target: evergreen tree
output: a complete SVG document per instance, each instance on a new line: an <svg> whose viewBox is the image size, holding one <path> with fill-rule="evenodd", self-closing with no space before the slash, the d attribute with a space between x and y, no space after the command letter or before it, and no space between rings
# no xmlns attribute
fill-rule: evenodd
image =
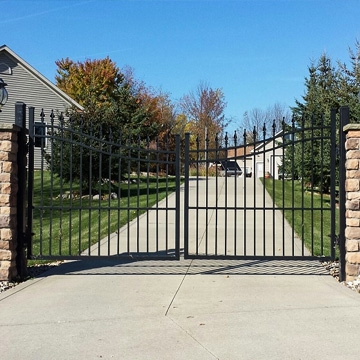
<svg viewBox="0 0 360 360"><path fill-rule="evenodd" d="M340 105L339 90L339 73L332 65L331 59L324 53L315 65L313 62L309 68L309 77L305 79L306 91L302 101L296 101L296 106L292 109L294 114L293 128L295 144L294 147L294 171L292 171L292 146L288 146L286 152L286 159L284 165L285 169L285 173L293 173L294 178L303 178L306 184L316 187L322 186L323 191L328 192L330 187L330 139L319 140L322 136L326 137L330 137L330 129L319 130L322 125L327 126L331 126L330 113L332 108L338 108ZM301 131L307 128L312 130Z"/></svg>

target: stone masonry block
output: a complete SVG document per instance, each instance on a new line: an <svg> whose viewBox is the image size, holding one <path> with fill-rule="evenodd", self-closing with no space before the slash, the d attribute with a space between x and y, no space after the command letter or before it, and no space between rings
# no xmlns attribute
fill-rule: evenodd
<svg viewBox="0 0 360 360"><path fill-rule="evenodd" d="M347 139L352 138L360 138L360 130L351 130L347 132L346 137Z"/></svg>
<svg viewBox="0 0 360 360"><path fill-rule="evenodd" d="M8 194L0 194L0 204L1 208L3 206L10 206L10 195Z"/></svg>
<svg viewBox="0 0 360 360"><path fill-rule="evenodd" d="M355 179L346 179L345 184L345 190L348 191L359 191L360 187L359 186L359 180Z"/></svg>
<svg viewBox="0 0 360 360"><path fill-rule="evenodd" d="M0 260L7 260L9 261L15 259L15 254L16 256L15 252L8 250L4 250L0 249Z"/></svg>
<svg viewBox="0 0 360 360"><path fill-rule="evenodd" d="M12 173L17 172L18 168L17 163L10 161L4 161L3 163L3 167L2 171L6 173Z"/></svg>
<svg viewBox="0 0 360 360"><path fill-rule="evenodd" d="M4 173L0 174L0 182L10 182L12 177L11 178L11 174L9 173Z"/></svg>
<svg viewBox="0 0 360 360"><path fill-rule="evenodd" d="M5 141L0 141L0 151L6 151L12 153L16 153L18 149L18 144L16 142L4 140Z"/></svg>
<svg viewBox="0 0 360 360"><path fill-rule="evenodd" d="M352 264L359 264L360 266L360 252L348 252L346 255L346 261Z"/></svg>
<svg viewBox="0 0 360 360"><path fill-rule="evenodd" d="M346 169L349 170L355 170L359 169L359 160L357 159L350 159L346 160Z"/></svg>
<svg viewBox="0 0 360 360"><path fill-rule="evenodd" d="M358 277L360 267L358 265L352 264L347 263L346 266L346 274L352 276L356 277L357 275Z"/></svg>
<svg viewBox="0 0 360 360"><path fill-rule="evenodd" d="M17 213L17 207L13 206L12 207L8 206L4 206L0 207L0 214L3 215L16 215Z"/></svg>
<svg viewBox="0 0 360 360"><path fill-rule="evenodd" d="M346 178L349 179L360 179L360 170L350 170L346 171Z"/></svg>
<svg viewBox="0 0 360 360"><path fill-rule="evenodd" d="M14 229L7 228L3 228L0 233L1 239L1 240L6 241L10 241L14 239L15 239L16 234L16 230Z"/></svg>
<svg viewBox="0 0 360 360"><path fill-rule="evenodd" d="M347 192L346 194L346 198L349 200L360 200L360 192Z"/></svg>
<svg viewBox="0 0 360 360"><path fill-rule="evenodd" d="M345 149L348 150L358 150L359 148L359 139L355 138L350 138L346 140L345 145Z"/></svg>
<svg viewBox="0 0 360 360"><path fill-rule="evenodd" d="M360 211L352 210L346 210L346 217L349 218L355 218L359 219L360 217Z"/></svg>
<svg viewBox="0 0 360 360"><path fill-rule="evenodd" d="M16 217L12 215L0 215L0 228L15 228L16 224Z"/></svg>
<svg viewBox="0 0 360 360"><path fill-rule="evenodd" d="M9 266L11 267L3 268L1 266L0 271L0 280L3 281L10 281L14 279L16 277L17 273L16 266Z"/></svg>
<svg viewBox="0 0 360 360"><path fill-rule="evenodd" d="M358 210L359 208L359 201L357 200L348 200L345 205L346 209L353 210Z"/></svg>
<svg viewBox="0 0 360 360"><path fill-rule="evenodd" d="M360 226L360 219L356 218L347 218L346 220L346 224L347 226L356 227Z"/></svg>
<svg viewBox="0 0 360 360"><path fill-rule="evenodd" d="M359 247L360 241L358 240L347 240L346 243L346 250L349 252L355 252L359 251Z"/></svg>
<svg viewBox="0 0 360 360"><path fill-rule="evenodd" d="M13 132L0 132L0 140L16 141L17 139L17 134Z"/></svg>
<svg viewBox="0 0 360 360"><path fill-rule="evenodd" d="M350 150L346 152L346 159L360 159L360 150Z"/></svg>
<svg viewBox="0 0 360 360"><path fill-rule="evenodd" d="M358 227L346 227L345 231L345 235L347 239L360 239L360 228Z"/></svg>
<svg viewBox="0 0 360 360"><path fill-rule="evenodd" d="M8 183L5 183L1 184L1 193L4 194L16 194L18 190L18 185L13 183L14 184Z"/></svg>

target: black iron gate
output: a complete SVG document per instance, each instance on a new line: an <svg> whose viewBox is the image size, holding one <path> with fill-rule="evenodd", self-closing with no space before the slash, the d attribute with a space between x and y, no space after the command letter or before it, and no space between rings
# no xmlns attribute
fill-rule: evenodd
<svg viewBox="0 0 360 360"><path fill-rule="evenodd" d="M34 108L30 108L29 115L28 240L28 258L39 259L67 259L110 256L139 259L180 259L180 145L179 136L152 139L135 138L130 134L125 136L121 130L83 120L80 115L66 118L62 115L40 113L37 122L34 116Z"/></svg>
<svg viewBox="0 0 360 360"><path fill-rule="evenodd" d="M185 157L184 258L233 258L334 259L336 255L336 244L340 234L341 256L344 256L344 241L341 237L344 232L344 210L339 222L339 211L338 202L340 197L340 207L344 205L344 182L345 171L343 154L344 148L343 131L337 132L337 113L334 109L328 118L324 116L303 117L299 119L294 118L288 124L283 120L279 125L274 121L270 130L265 127L234 136L230 139L227 134L222 139L219 135L214 139L186 136ZM348 120L348 109L343 107L340 112L342 127ZM338 134L340 134L340 147L337 147Z"/></svg>

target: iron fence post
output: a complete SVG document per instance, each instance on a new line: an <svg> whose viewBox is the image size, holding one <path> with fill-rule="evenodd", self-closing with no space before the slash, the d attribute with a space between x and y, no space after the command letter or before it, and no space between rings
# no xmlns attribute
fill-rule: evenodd
<svg viewBox="0 0 360 360"><path fill-rule="evenodd" d="M337 109L331 109L331 161L330 178L330 182L331 216L331 235L330 233L331 241L331 258L335 260L336 232L336 117Z"/></svg>
<svg viewBox="0 0 360 360"><path fill-rule="evenodd" d="M189 154L190 138L190 134L186 132L185 137L185 148L184 171L185 178L184 193L184 259L188 258L188 254L189 228L189 208L188 210L189 204Z"/></svg>
<svg viewBox="0 0 360 360"><path fill-rule="evenodd" d="M28 259L32 257L33 227L33 195L34 173L34 115L35 107L29 107L29 132L28 137L29 135L28 148L28 200L27 223L26 231L27 255Z"/></svg>
<svg viewBox="0 0 360 360"><path fill-rule="evenodd" d="M175 137L176 149L175 147L176 155L175 173L176 179L176 213L175 238L175 246L176 250L175 255L176 255L176 259L180 260L180 136L178 133Z"/></svg>
<svg viewBox="0 0 360 360"><path fill-rule="evenodd" d="M17 155L18 175L17 211L17 248L16 263L18 276L23 279L27 274L27 267L25 249L26 240L25 235L26 213L26 161L26 155L27 151L26 146L26 104L22 102L16 102L15 107L15 124L22 129L18 132L18 151Z"/></svg>
<svg viewBox="0 0 360 360"><path fill-rule="evenodd" d="M345 266L345 258L346 254L345 239L346 215L345 214L346 210L345 206L346 198L345 186L346 176L346 172L345 163L346 159L345 144L345 134L343 130L344 126L348 124L349 120L349 107L345 106L340 107L340 115L339 144L340 150L339 173L339 236L339 280L344 281L346 277Z"/></svg>

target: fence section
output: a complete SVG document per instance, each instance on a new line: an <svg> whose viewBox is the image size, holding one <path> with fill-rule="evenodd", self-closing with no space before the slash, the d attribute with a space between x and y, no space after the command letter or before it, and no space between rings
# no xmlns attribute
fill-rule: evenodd
<svg viewBox="0 0 360 360"><path fill-rule="evenodd" d="M272 258L276 257L307 259L322 258L331 259L335 258L336 222L337 215L336 200L337 165L336 142L336 112L332 112L330 117L319 116L295 118L288 124L283 121L279 124L273 123L270 130L265 127L245 133L240 137L235 133L233 138L216 136L215 140L206 137L205 141L187 134L186 139L185 172L185 258ZM200 148L200 143L206 144Z"/></svg>
<svg viewBox="0 0 360 360"><path fill-rule="evenodd" d="M180 184L179 137L171 140L166 135L163 140L135 138L121 130L121 124L115 129L85 120L80 116L64 118L62 114L58 117L53 112L47 116L42 111L39 121L34 120L34 109L30 109L29 134L29 202L28 226L32 234L28 249L28 257L33 258L54 258L58 259L111 256L131 258L179 259ZM34 159L34 148L40 148L40 159ZM34 169L34 164L38 164L39 169Z"/></svg>

